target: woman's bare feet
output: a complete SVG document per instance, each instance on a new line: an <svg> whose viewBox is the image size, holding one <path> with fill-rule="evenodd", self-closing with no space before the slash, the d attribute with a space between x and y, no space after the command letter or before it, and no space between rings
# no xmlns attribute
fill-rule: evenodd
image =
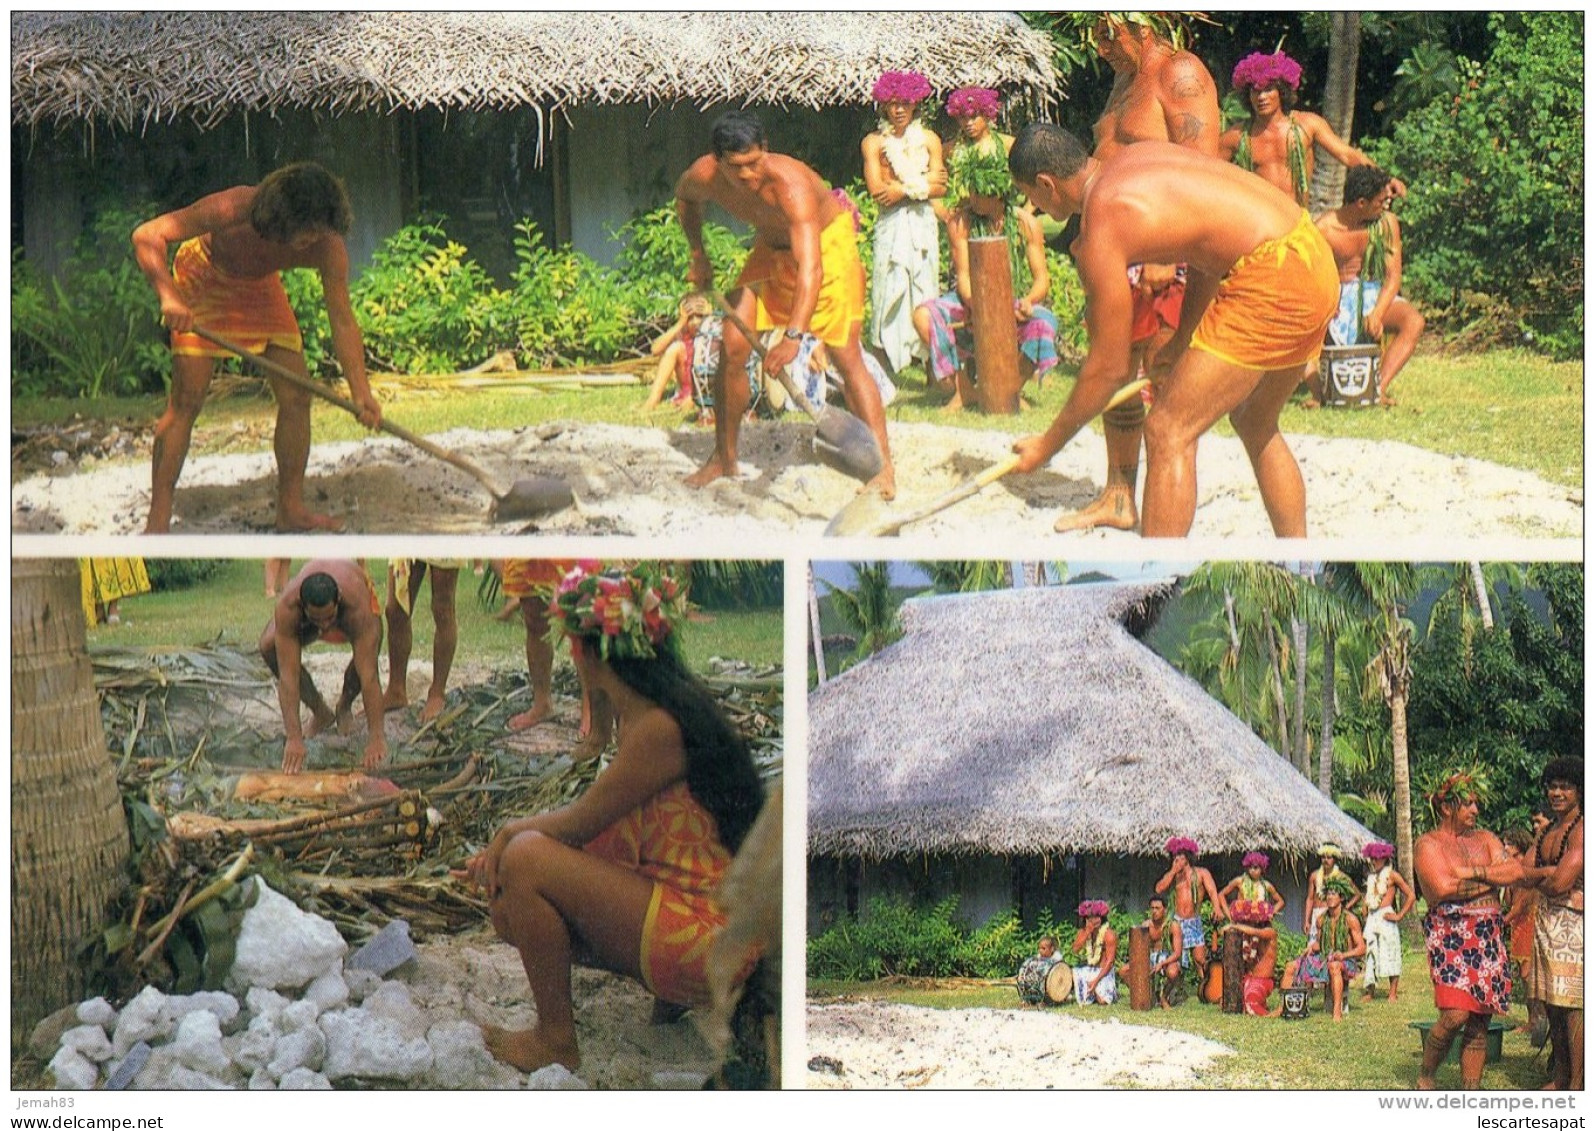
<svg viewBox="0 0 1595 1131"><path fill-rule="evenodd" d="M1133 491L1127 485L1117 484L1106 487L1101 495L1084 509L1064 514L1055 522L1054 531L1060 533L1078 530L1087 530L1103 527L1120 530L1134 530L1138 520Z"/></svg>
<svg viewBox="0 0 1595 1131"><path fill-rule="evenodd" d="M445 704L444 694L440 692L429 692L427 698L420 714L420 722L424 724L433 721L442 714Z"/></svg>
<svg viewBox="0 0 1595 1131"><path fill-rule="evenodd" d="M384 692L383 705L384 712L389 712L405 709L408 705L407 692L403 686L390 687Z"/></svg>
<svg viewBox="0 0 1595 1131"><path fill-rule="evenodd" d="M554 1063L559 1063L572 1070L580 1068L580 1055L574 1034L564 1037L545 1036L540 1027L527 1030L510 1030L494 1026L482 1026L482 1032L486 1047L499 1060L525 1072L531 1072Z"/></svg>

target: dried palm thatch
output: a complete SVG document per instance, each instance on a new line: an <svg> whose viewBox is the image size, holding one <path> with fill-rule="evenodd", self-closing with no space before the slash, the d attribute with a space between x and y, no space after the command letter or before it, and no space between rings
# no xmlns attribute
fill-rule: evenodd
<svg viewBox="0 0 1595 1131"><path fill-rule="evenodd" d="M1175 588L1165 583L1045 587L913 600L903 606L903 639L813 692L810 703L809 852L878 858L917 853L984 854L1088 853L1158 856L1172 834L1195 837L1205 852L1235 852L1262 846L1290 860L1310 856L1322 840L1361 844L1371 837L1204 690L1137 640L1129 625L1150 622Z"/></svg>
<svg viewBox="0 0 1595 1131"><path fill-rule="evenodd" d="M229 113L297 108L339 113L435 107L480 110L527 106L556 111L576 104L714 102L820 107L868 103L871 85L884 69L921 70L938 92L964 85L999 87L1043 107L1059 94L1048 38L1007 12L838 13L834 12L197 12L23 13L12 15L12 121L29 126L105 120L128 129L187 118L207 128Z"/></svg>

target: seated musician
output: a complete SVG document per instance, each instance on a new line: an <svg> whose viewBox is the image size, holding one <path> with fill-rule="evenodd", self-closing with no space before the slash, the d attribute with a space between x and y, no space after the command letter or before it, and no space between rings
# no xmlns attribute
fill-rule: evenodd
<svg viewBox="0 0 1595 1131"><path fill-rule="evenodd" d="M968 321L972 292L969 240L973 237L1003 235L1007 241L1015 299L1014 315L1018 328L1021 378L1027 381L1033 373L1039 382L1058 362L1055 344L1057 319L1043 304L1051 290L1041 227L1033 215L1012 203L1013 183L1002 151L987 153L974 145L962 150L953 165L950 197L959 199L947 216L946 225L954 271L955 290L917 306L913 314L914 326L930 351L929 380L940 391L950 395L948 409L962 408L974 384L967 371L974 344Z"/></svg>

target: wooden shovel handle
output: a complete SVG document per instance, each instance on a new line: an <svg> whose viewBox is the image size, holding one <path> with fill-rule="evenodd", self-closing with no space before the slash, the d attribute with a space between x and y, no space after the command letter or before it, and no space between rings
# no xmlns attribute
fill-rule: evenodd
<svg viewBox="0 0 1595 1131"><path fill-rule="evenodd" d="M298 388L337 406L358 417L361 409L354 402L322 384L295 372L261 355L248 352L242 346L204 328L195 326L193 333L255 365L269 374L286 381ZM488 472L465 457L443 448L432 441L384 417L378 422L379 429L407 442L474 477L498 497L504 494Z"/></svg>
<svg viewBox="0 0 1595 1131"><path fill-rule="evenodd" d="M709 292L726 317L749 343L756 356L763 362L766 356L766 351L759 338L740 317L722 292L715 288ZM819 420L820 412L790 377L784 366L775 375L791 397L805 413L815 420Z"/></svg>

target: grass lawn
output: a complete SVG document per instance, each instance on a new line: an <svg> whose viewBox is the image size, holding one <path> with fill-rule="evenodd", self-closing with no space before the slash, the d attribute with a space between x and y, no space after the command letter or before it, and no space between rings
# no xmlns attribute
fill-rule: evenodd
<svg viewBox="0 0 1595 1131"><path fill-rule="evenodd" d="M1448 356L1420 351L1392 389L1400 407L1389 410L1305 410L1299 397L1285 409L1281 423L1286 432L1377 441L1400 441L1443 454L1472 457L1535 472L1564 486L1582 488L1583 365L1576 362L1557 363L1517 349ZM683 417L669 410L644 416L637 409L644 395L641 387L605 387L574 391L416 390L409 385L385 406L397 422L424 434L459 427L482 429L532 425L557 418L672 427ZM901 396L887 411L890 420L956 424L965 427L1014 433L1041 431L1051 421L1072 387L1075 366L1065 363L1042 391L1028 385L1026 407L1018 417L985 417L971 411L948 417L925 391L921 374L912 367L903 378ZM256 389L212 399L201 418L194 451L263 450L269 442L270 398ZM36 398L12 401L13 425L20 427L63 421L75 413L148 425L160 412L160 398L87 401ZM318 402L314 410L314 434L318 442L357 439L364 431L343 410ZM1227 422L1217 428L1230 435Z"/></svg>
<svg viewBox="0 0 1595 1131"><path fill-rule="evenodd" d="M1410 1089L1420 1064L1420 1037L1407 1023L1435 1018L1425 954L1408 943L1399 1000L1387 1003L1382 982L1379 997L1370 1004L1356 1002L1346 1019L1336 1024L1322 1008L1321 995L1314 993L1309 1018L1296 1022L1221 1013L1218 1008L1191 1000L1173 1010L1131 1011L1126 991L1115 1005L1082 1010L1072 1004L1055 1008L1070 1011L1070 1015L1179 1031L1214 1040L1236 1051L1207 1069L1199 1086L1220 1089ZM940 1009L1034 1009L1020 1005L1012 984L979 984L956 988L920 988L894 983L844 983L812 979L807 986L810 1003L821 1004L839 995ZM1508 1031L1503 1037L1503 1059L1486 1067L1482 1085L1488 1089L1536 1089L1545 1081L1546 1053L1533 1051L1527 1035ZM1441 1088L1456 1089L1459 1079L1456 1065L1444 1065L1438 1074ZM1525 1008L1519 1003L1507 1020L1515 1024L1525 1019Z"/></svg>
<svg viewBox="0 0 1595 1131"><path fill-rule="evenodd" d="M211 643L252 649L271 614L272 602L264 596L263 565L259 559L228 560L217 573L194 587L125 599L119 608L123 624L92 626L87 633L89 646L186 648ZM736 659L758 666L779 665L782 660L782 609L715 611L690 624L682 636L688 663L699 672L710 655ZM459 639L456 662L488 663L495 669L524 669L525 630L519 618L497 623L476 597L478 578L468 570L461 573L457 603ZM428 588L423 586L413 620L412 662L430 661L433 631L428 605ZM386 595L386 559L368 560L383 599ZM558 663L570 662L561 651Z"/></svg>

